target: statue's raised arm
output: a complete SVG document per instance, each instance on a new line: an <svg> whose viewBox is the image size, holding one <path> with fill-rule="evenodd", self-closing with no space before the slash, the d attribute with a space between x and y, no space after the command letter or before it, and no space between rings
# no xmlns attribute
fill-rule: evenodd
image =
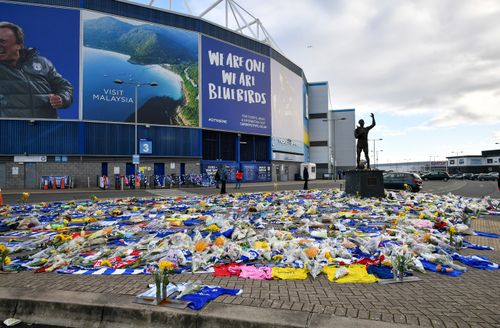
<svg viewBox="0 0 500 328"><path fill-rule="evenodd" d="M372 124L366 128L369 130L372 129L376 124L375 120L374 115L372 112L370 115L372 119Z"/></svg>

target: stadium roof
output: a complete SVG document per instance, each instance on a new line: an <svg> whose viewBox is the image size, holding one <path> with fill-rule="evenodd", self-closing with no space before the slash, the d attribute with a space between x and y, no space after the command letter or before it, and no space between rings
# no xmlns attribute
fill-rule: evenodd
<svg viewBox="0 0 500 328"><path fill-rule="evenodd" d="M140 4L158 9L170 11L203 19L237 33L241 34L268 45L278 52L283 53L272 38L259 19L254 16L240 5L234 0L216 0L204 1L211 4L203 8L200 0L120 0L126 2L132 2L136 4ZM199 13L193 13L194 10L199 11Z"/></svg>

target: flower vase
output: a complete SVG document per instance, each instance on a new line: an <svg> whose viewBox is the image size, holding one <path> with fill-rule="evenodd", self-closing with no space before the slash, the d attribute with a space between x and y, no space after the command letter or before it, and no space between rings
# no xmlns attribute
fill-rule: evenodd
<svg viewBox="0 0 500 328"><path fill-rule="evenodd" d="M159 304L161 303L162 299L161 283L157 283L156 286L156 303Z"/></svg>
<svg viewBox="0 0 500 328"><path fill-rule="evenodd" d="M165 282L166 281L162 282L161 293L162 300L165 300L167 297L167 292L168 280L166 284Z"/></svg>
<svg viewBox="0 0 500 328"><path fill-rule="evenodd" d="M154 280L155 280L156 292L156 303L159 304L160 304L163 299L162 296L162 282L161 277L160 277L157 275L155 275Z"/></svg>
<svg viewBox="0 0 500 328"><path fill-rule="evenodd" d="M399 272L398 270L398 280L399 282L403 282L404 275L404 271L400 270Z"/></svg>

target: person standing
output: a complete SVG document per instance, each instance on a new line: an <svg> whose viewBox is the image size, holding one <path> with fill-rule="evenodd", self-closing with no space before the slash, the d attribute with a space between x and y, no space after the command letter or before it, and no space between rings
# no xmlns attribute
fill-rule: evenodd
<svg viewBox="0 0 500 328"><path fill-rule="evenodd" d="M236 173L235 176L236 180L236 184L235 189L241 189L241 184L243 177L243 173L240 168Z"/></svg>
<svg viewBox="0 0 500 328"><path fill-rule="evenodd" d="M220 194L226 194L226 188L227 176L227 172L225 168L224 167L221 169L220 176L221 186L221 190Z"/></svg>
<svg viewBox="0 0 500 328"><path fill-rule="evenodd" d="M57 109L69 107L73 101L73 87L69 81L64 78L57 72L55 67L50 60L42 56L33 48L24 48L24 34L22 28L11 22L0 22L0 117L35 118L58 118Z"/></svg>
<svg viewBox="0 0 500 328"><path fill-rule="evenodd" d="M219 189L220 177L220 171L218 167L217 170L215 173L214 177L216 188Z"/></svg>
<svg viewBox="0 0 500 328"><path fill-rule="evenodd" d="M304 187L303 188L304 190L308 190L308 183L309 175L307 166L305 166L303 170Z"/></svg>

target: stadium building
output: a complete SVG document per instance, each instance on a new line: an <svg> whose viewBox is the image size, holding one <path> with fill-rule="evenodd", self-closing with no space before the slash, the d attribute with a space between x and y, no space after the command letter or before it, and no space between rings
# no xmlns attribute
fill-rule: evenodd
<svg viewBox="0 0 500 328"><path fill-rule="evenodd" d="M318 100L328 96L328 90L309 92L310 86L302 69L288 59L272 45L208 21L202 18L125 1L46 0L12 1L0 0L0 21L18 25L24 32L24 53L29 54L12 67L2 61L0 73L0 188L40 188L56 179L58 188L61 180L76 187L95 187L101 176L108 176L111 188L115 188L115 177L135 177L137 171L141 177L156 177L212 174L223 164L229 169L231 182L237 169L242 169L245 181L292 180L299 172L301 163L309 161L309 108L315 113L328 113L328 104ZM50 94L61 95L62 104L54 105L49 101ZM346 140L350 146L354 137L348 136ZM336 143L337 151L342 152L342 146ZM327 129L324 121L318 128ZM350 163L340 163L341 167L348 167Z"/></svg>

